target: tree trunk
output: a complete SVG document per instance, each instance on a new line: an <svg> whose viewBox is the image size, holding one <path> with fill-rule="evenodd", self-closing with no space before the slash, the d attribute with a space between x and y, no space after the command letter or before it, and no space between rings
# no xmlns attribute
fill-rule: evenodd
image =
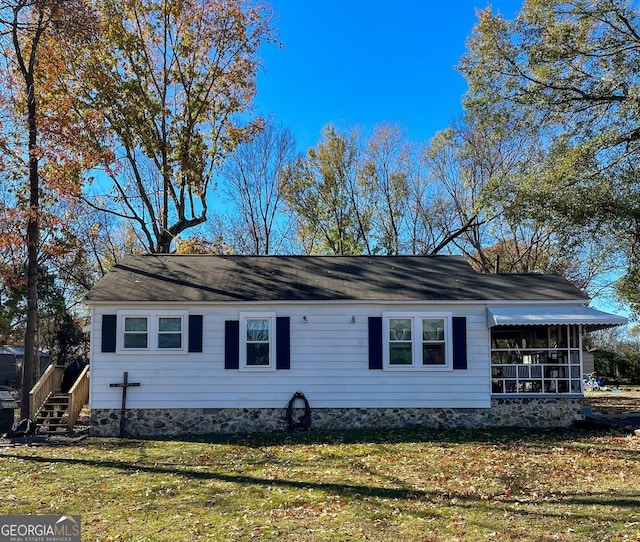
<svg viewBox="0 0 640 542"><path fill-rule="evenodd" d="M21 389L21 419L26 419L31 417L30 407L29 393L34 383L35 366L37 358L36 347L36 341L38 325L38 271L39 237L39 161L37 149L36 99L35 98L33 77L29 74L25 76L28 92L29 168L29 176L30 198L27 228L27 249L28 253L27 270L27 317L25 334Z"/></svg>
<svg viewBox="0 0 640 542"><path fill-rule="evenodd" d="M173 237L166 230L160 234L156 240L156 247L155 252L161 254L169 254L171 251L171 246L173 241Z"/></svg>
<svg viewBox="0 0 640 542"><path fill-rule="evenodd" d="M24 346L24 355L22 371L21 394L21 419L31 418L30 408L29 393L33 386L37 356L36 351L37 346L36 341L38 322L38 305L37 301L38 279L38 249L37 245L38 231L38 220L30 218L27 229L28 249L27 280L27 313ZM32 206L31 213L38 212Z"/></svg>

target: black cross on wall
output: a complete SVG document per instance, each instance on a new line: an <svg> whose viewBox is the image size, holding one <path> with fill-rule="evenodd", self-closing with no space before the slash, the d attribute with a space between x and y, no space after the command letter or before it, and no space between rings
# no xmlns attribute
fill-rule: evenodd
<svg viewBox="0 0 640 542"><path fill-rule="evenodd" d="M120 419L120 432L119 436L122 437L124 436L124 432L126 416L126 403L127 391L128 387L139 387L141 383L137 382L128 382L128 372L125 371L123 377L123 382L119 383L111 383L110 387L122 387L122 401Z"/></svg>

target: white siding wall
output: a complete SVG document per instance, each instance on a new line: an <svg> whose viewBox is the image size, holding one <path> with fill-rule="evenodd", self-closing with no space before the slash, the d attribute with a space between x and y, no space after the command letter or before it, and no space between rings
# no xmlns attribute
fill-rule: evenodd
<svg viewBox="0 0 640 542"><path fill-rule="evenodd" d="M377 407L424 407L481 408L490 406L489 336L484 305L379 305L363 304L251 305L224 305L170 306L176 309L188 309L190 314L203 314L203 352L178 354L118 354L101 352L101 327L103 314L115 314L119 307L93 306L91 350L91 408L120 408L122 388L110 388L109 383L122 382L123 371L129 371L129 382L140 382L140 387L128 389L127 408L281 408L298 389L307 396L312 408ZM391 371L368 369L368 317L399 310L433 312L444 311L467 318L467 342L468 370ZM224 320L238 320L240 311L274 311L278 316L290 316L291 369L257 373L224 369ZM356 323L350 322L355 314ZM309 323L302 322L305 315Z"/></svg>

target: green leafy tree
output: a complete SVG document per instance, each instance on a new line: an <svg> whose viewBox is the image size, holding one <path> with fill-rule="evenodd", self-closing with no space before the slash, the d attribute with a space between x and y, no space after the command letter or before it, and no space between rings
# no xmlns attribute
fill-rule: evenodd
<svg viewBox="0 0 640 542"><path fill-rule="evenodd" d="M517 119L497 113L490 121L478 115L468 114L434 137L427 151L427 166L430 178L442 193L440 197L432 198L431 206L440 201L444 223L441 227L428 230L440 234L432 241L433 252L444 249L464 254L476 270L487 273L498 272L515 273L542 272L562 275L594 295L610 284L604 277L610 268L601 257L605 252L598 239L588 235L574 235L569 241L553 217L530 213L528 207L522 204L523 196L520 183L534 171L541 170L546 162L544 143L537 132Z"/></svg>
<svg viewBox="0 0 640 542"><path fill-rule="evenodd" d="M622 384L640 384L640 342L638 342L638 326L632 326L628 331L617 328L592 332L590 336L585 338L585 344L594 354L595 369L598 376L604 377L607 384L617 385Z"/></svg>
<svg viewBox="0 0 640 542"><path fill-rule="evenodd" d="M84 333L78 320L72 317L66 310L60 317L57 323L57 330L55 334L52 338L50 352L57 365L62 366L66 366L75 361L85 361L88 353L88 334Z"/></svg>
<svg viewBox="0 0 640 542"><path fill-rule="evenodd" d="M306 157L299 157L295 163L286 168L281 178L281 190L287 206L294 214L298 223L298 234L306 253L324 253L340 255L352 255L372 252L370 241L370 207L363 201L365 197L358 181L360 160L359 156L360 150L357 132L353 131L347 134L338 133L330 124L322 130L323 140L314 148L308 149Z"/></svg>
<svg viewBox="0 0 640 542"><path fill-rule="evenodd" d="M526 0L518 16L511 22L489 9L479 12L479 21L468 43L469 53L462 59L460 68L470 86L464 103L468 110L498 127L505 114L540 136L542 159L531 165L529 173L516 178L506 185L526 216L553 223L565 240L586 235L600 238L602 247L614 247L610 259L625 258L627 274L618 284L619 290L636 308L640 307L640 290L637 286L640 275L640 199L638 195L637 161L640 155L640 104L638 100L637 51L640 41L640 13L631 2L616 0L574 0L566 1Z"/></svg>
<svg viewBox="0 0 640 542"><path fill-rule="evenodd" d="M16 268L9 268L4 265L0 271L0 333L0 344L19 344L25 333L28 320L27 314L28 296L26 279L27 269L26 264ZM55 334L55 324L66 310L66 300L63 287L57 276L43 266L38 272L38 321L39 341L38 348L44 348L51 334Z"/></svg>

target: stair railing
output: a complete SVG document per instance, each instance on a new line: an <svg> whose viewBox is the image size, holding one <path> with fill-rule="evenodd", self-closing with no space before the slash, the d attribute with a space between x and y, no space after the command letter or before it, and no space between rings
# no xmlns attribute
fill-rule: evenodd
<svg viewBox="0 0 640 542"><path fill-rule="evenodd" d="M62 379L64 371L64 367L54 365L50 364L40 378L36 383L29 393L30 411L33 420L39 411L50 396L55 393L61 390Z"/></svg>
<svg viewBox="0 0 640 542"><path fill-rule="evenodd" d="M71 388L68 393L69 399L68 422L68 429L71 433L75 424L83 407L87 404L89 397L89 367L87 364Z"/></svg>

